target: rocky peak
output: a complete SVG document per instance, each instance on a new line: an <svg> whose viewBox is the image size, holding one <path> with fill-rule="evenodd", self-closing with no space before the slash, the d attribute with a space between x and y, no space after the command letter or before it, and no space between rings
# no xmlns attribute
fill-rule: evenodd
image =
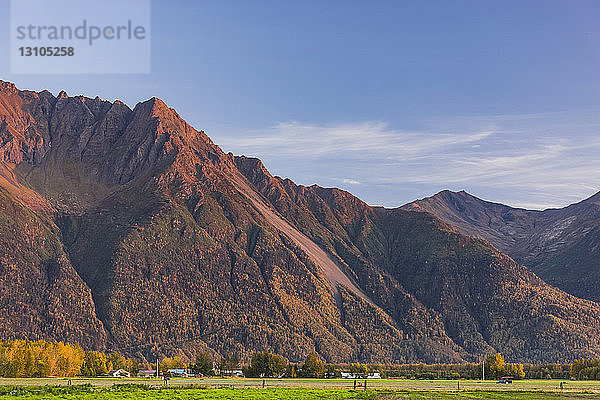
<svg viewBox="0 0 600 400"><path fill-rule="evenodd" d="M149 117L158 117L162 115L168 115L170 110L168 106L160 99L155 97L149 99L138 103L134 108L134 112L141 115L142 114Z"/></svg>
<svg viewBox="0 0 600 400"><path fill-rule="evenodd" d="M241 155L243 156L235 156L235 161L238 168L251 182L269 181L273 178L267 170L261 160L257 158L252 157L248 157Z"/></svg>
<svg viewBox="0 0 600 400"><path fill-rule="evenodd" d="M347 191L337 188L325 188L317 185L310 186L329 206L351 213L356 212L362 212L365 210L370 208L367 204Z"/></svg>
<svg viewBox="0 0 600 400"><path fill-rule="evenodd" d="M133 110L130 123L127 128L127 132L129 140L137 141L150 139L154 141L169 141L174 134L180 131L185 131L185 123L181 118L160 99L153 97L153 98L137 104Z"/></svg>
<svg viewBox="0 0 600 400"><path fill-rule="evenodd" d="M135 158L147 156L153 161L158 160L160 154L190 148L199 156L209 158L214 162L224 155L202 131L198 132L184 121L176 111L166 105L164 101L155 97L140 103L132 110L120 101L111 102L102 100L98 97L92 98L81 96L69 97L64 89L55 97L48 91L39 92L19 91L12 83L0 81L0 118L3 126L1 160L17 164L24 160L38 163L50 148L60 148L81 160L106 159L106 155L120 149L129 154L138 153ZM32 152L38 151L36 157L32 156Z"/></svg>
<svg viewBox="0 0 600 400"><path fill-rule="evenodd" d="M172 118L173 114L177 114L176 112L165 104L164 101L157 97L153 97L145 102L151 107L152 112L152 116L162 118L168 117Z"/></svg>
<svg viewBox="0 0 600 400"><path fill-rule="evenodd" d="M17 92L17 90L14 84L9 82L1 81L0 79L0 92L4 92L15 93Z"/></svg>

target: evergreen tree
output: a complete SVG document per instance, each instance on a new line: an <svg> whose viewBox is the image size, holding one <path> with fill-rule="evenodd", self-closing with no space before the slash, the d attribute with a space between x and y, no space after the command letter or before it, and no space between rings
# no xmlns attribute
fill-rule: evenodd
<svg viewBox="0 0 600 400"><path fill-rule="evenodd" d="M213 361L211 357L207 352L202 351L196 356L196 360L191 369L197 375L201 374L202 376L206 376L211 375L213 368Z"/></svg>
<svg viewBox="0 0 600 400"><path fill-rule="evenodd" d="M238 357L229 352L221 360L220 367L221 371L227 373L225 374L230 374L239 367L239 365L240 361Z"/></svg>

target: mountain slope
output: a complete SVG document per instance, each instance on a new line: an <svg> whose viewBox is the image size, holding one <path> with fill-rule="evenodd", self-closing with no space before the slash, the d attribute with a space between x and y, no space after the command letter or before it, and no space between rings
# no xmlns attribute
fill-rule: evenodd
<svg viewBox="0 0 600 400"><path fill-rule="evenodd" d="M221 354L231 350L246 359L255 350L275 351L297 361L313 350L329 361L424 362L475 360L495 349L513 359L560 360L600 355L600 308L594 303L581 300L551 287L482 240L469 238L429 214L372 208L343 190L300 186L270 175L259 160L226 154L201 131L194 130L160 100L153 98L130 109L125 104L81 97L19 91L12 84L0 84L0 157L4 179L0 181L8 200L2 209L11 221L2 226L2 237L9 237L11 226L22 223L25 240L34 233L30 219L49 230L44 244L26 247L11 241L2 250L3 303L9 307L20 295L39 296L29 306L42 316L47 307L39 281L14 281L5 271L26 271L28 259L38 257L43 246L52 244L50 256L62 260L60 284L69 285L69 289L57 290L52 303L61 319L83 321L79 333L33 325L25 333L21 327L28 314L15 308L0 332L4 338L27 335L84 341L92 335L100 339L88 346L117 349L128 354L153 358L181 350L190 357L202 347ZM44 262L32 263L38 271L44 271Z"/></svg>
<svg viewBox="0 0 600 400"><path fill-rule="evenodd" d="M370 207L346 192L336 189L297 186L290 181L270 176L259 160L237 157L238 166L287 219L295 222L297 227L339 259L375 302L394 317L398 308L398 287L434 312L444 331L453 341L472 354L496 349L517 358L550 360L560 358L562 353L574 357L591 348L581 345L580 340L592 340L597 322L590 322L588 313L595 314L596 305L576 298L547 285L533 274L493 248L487 242L461 235L454 228L427 214ZM559 339L548 332L559 332ZM588 316L580 318L581 311ZM591 329L583 328L588 323Z"/></svg>
<svg viewBox="0 0 600 400"><path fill-rule="evenodd" d="M61 246L58 228L53 224L39 217L15 199L4 189L0 187L0 271L0 337L66 340L77 341L87 348L104 348L106 341L104 327L96 316L90 290L78 276Z"/></svg>
<svg viewBox="0 0 600 400"><path fill-rule="evenodd" d="M484 238L529 268L546 281L576 296L596 301L600 301L600 235L600 193L580 202L561 209L553 209L542 211L532 211L512 208L501 204L487 202L463 192L443 191L434 196L408 204L403 208L409 210L426 211L455 226L463 233Z"/></svg>
<svg viewBox="0 0 600 400"><path fill-rule="evenodd" d="M195 131L158 99L150 99L131 110L119 103L110 104L97 99L62 95L47 99L49 104L40 115L30 112L41 108L42 94L19 92L10 86L3 97L6 104L16 104L5 121L28 121L20 125L13 123L5 125L6 148L20 148L23 153L31 145L22 138L36 137L35 125L49 126L43 137L52 143L42 158L10 158L22 191L34 189L56 209L52 217L61 230L62 240L77 274L91 289L96 312L104 324L110 347L144 355L164 353L183 347L189 353L205 346L217 351L233 351L245 357L256 348L279 352L298 360L314 349L330 360L461 360L460 349L445 338L432 337L427 329L412 331L409 342L393 320L370 302L367 297L322 250L273 212L238 171L231 155L224 154L204 133ZM425 352L429 346L440 350L434 354ZM337 286L344 283L349 291ZM41 139L27 139L38 144Z"/></svg>

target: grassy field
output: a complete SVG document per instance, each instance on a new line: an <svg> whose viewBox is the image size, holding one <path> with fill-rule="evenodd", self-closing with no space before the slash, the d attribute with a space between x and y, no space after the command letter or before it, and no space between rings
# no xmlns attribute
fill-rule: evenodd
<svg viewBox="0 0 600 400"><path fill-rule="evenodd" d="M367 381L367 389L418 390L426 390L455 391L460 383L460 390L478 390L511 391L515 390L538 391L560 391L560 380L527 380L515 381L511 384L499 384L494 381L460 380L419 380L397 379L381 379ZM22 379L0 378L0 386L12 385L17 386L65 386L69 384L76 385L90 385L96 387L107 387L119 384L138 384L153 387L163 387L163 380L156 379L132 378L128 379L106 378L28 378ZM354 381L350 379L265 379L265 388L298 388L341 389L345 390L352 389ZM233 378L174 378L169 381L169 386L198 386L214 388L228 387L239 388L262 388L263 379ZM565 383L563 392L596 392L600 395L600 381L561 381ZM363 389L364 380L357 380L358 389Z"/></svg>
<svg viewBox="0 0 600 400"><path fill-rule="evenodd" d="M529 399L537 400L572 399L600 399L600 381L569 381L564 384L564 389L560 390L560 380L536 380L518 381L512 384L503 385L488 381L484 383L477 381L460 381L460 392L458 388L458 381L374 380L368 381L366 391L362 386L353 391L353 380L278 379L266 379L264 389L262 379L172 379L167 387L163 387L162 381L151 379L71 379L72 386L68 386L69 379L0 379L0 400L23 398L34 400L51 399L104 399L108 400L167 399L183 400L200 399L260 400L264 399L287 400L332 399L362 399L384 400L407 399Z"/></svg>

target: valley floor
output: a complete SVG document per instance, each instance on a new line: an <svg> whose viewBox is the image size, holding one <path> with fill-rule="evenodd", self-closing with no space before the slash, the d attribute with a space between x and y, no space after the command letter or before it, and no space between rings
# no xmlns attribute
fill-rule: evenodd
<svg viewBox="0 0 600 400"><path fill-rule="evenodd" d="M458 381L443 380L425 381L391 379L387 380L372 380L367 382L367 391L362 386L353 390L354 380L281 379L267 379L263 388L263 379L172 379L167 388L163 387L162 381L154 379L70 379L72 386L68 386L69 379L0 379L0 400L10 400L18 398L26 398L32 400L71 399L98 399L103 400L134 399L171 399L190 400L194 399L209 400L215 399L246 400L273 399L277 400L344 399L385 400L408 399L530 399L538 400L571 399L600 399L600 381L567 381L561 391L559 380L529 380L519 381L512 384L498 384L488 380L484 383L476 381L460 381L460 390L458 390Z"/></svg>

